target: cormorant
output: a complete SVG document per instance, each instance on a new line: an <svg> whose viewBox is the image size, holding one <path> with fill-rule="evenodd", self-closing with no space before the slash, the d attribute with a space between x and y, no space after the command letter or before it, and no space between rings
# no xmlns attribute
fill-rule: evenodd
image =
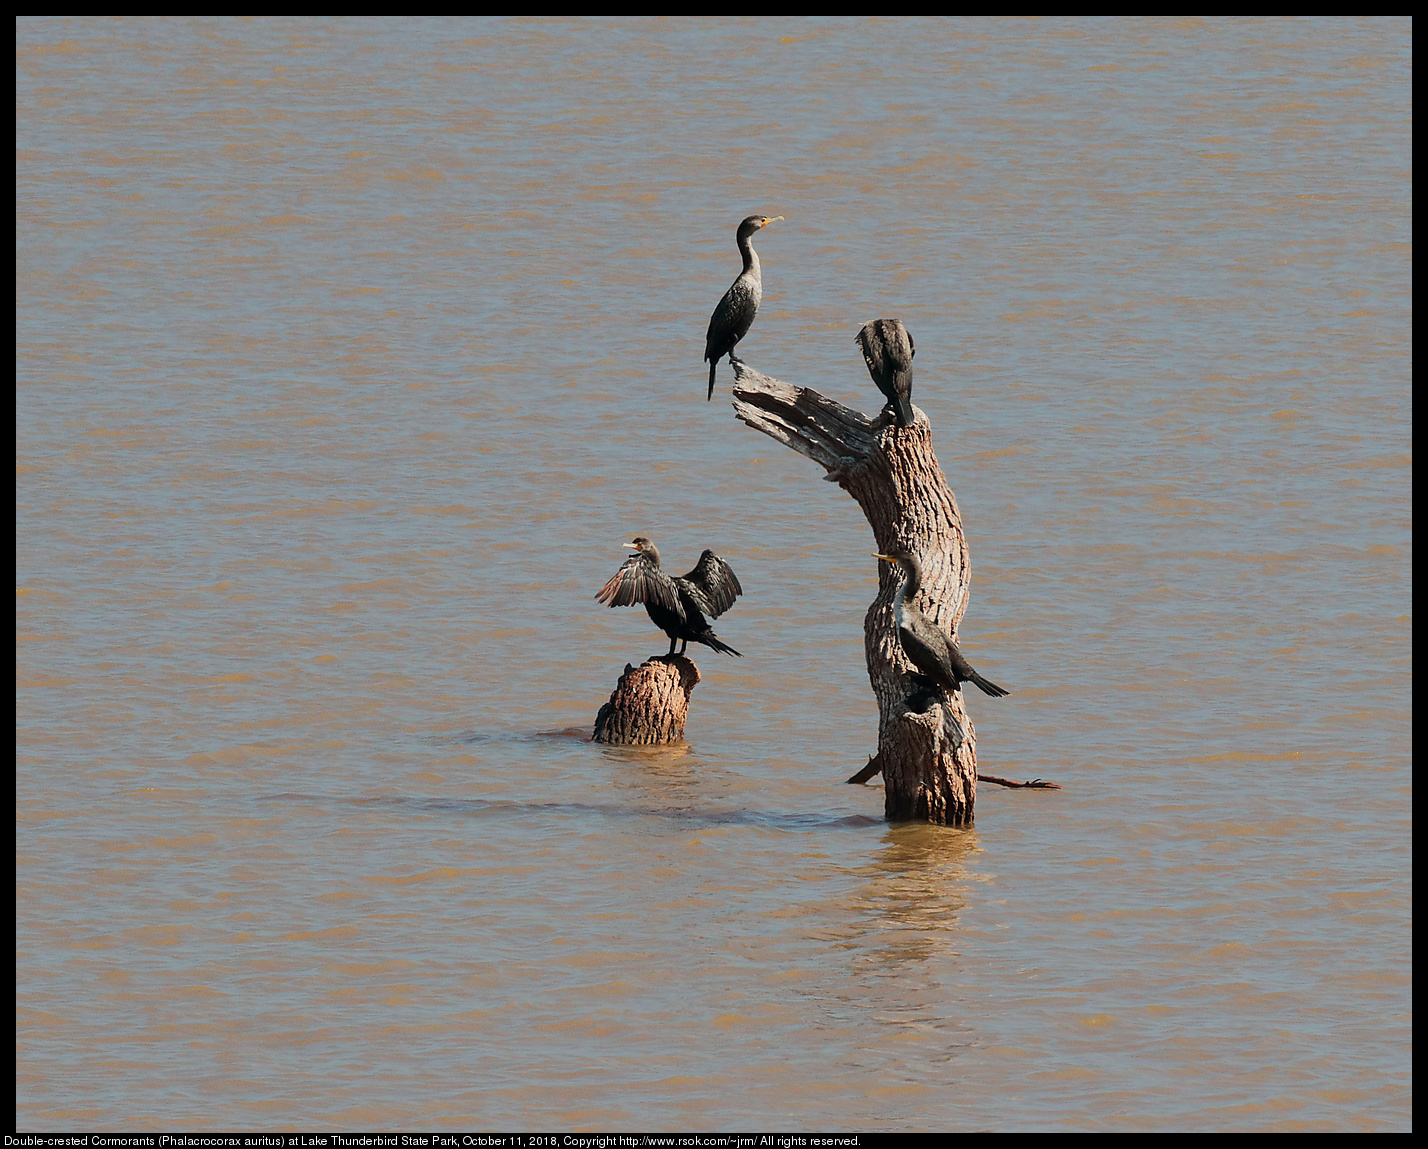
<svg viewBox="0 0 1428 1149"><path fill-rule="evenodd" d="M708 549L704 551L694 569L682 576L672 577L661 570L659 552L647 537L639 536L626 546L635 550L596 596L598 602L608 602L611 607L643 603L651 620L670 637L669 655L674 655L676 642L684 643L679 652L684 655L688 641L695 641L727 654L743 657L740 653L717 638L704 615L716 618L726 611L742 593L742 587L730 566Z"/></svg>
<svg viewBox="0 0 1428 1149"><path fill-rule="evenodd" d="M752 233L771 223L785 218L751 215L740 223L737 234L737 243L743 258L743 270L725 294L711 317L706 339L704 359L710 362L709 389L708 399L712 399L717 361L726 354L734 361L734 348L749 331L760 305L762 293L760 261L751 244Z"/></svg>
<svg viewBox="0 0 1428 1149"><path fill-rule="evenodd" d="M925 678L948 693L959 690L962 682L971 681L989 696L1005 696L1010 692L979 675L965 658L956 645L935 623L913 605L911 600L921 586L922 572L919 560L906 550L873 556L899 566L906 575L894 601L895 625L904 652Z"/></svg>
<svg viewBox="0 0 1428 1149"><path fill-rule="evenodd" d="M877 387L889 399L898 427L906 427L912 424L914 418L910 400L911 391L912 361L915 355L915 344L899 319L878 319L865 324L855 339L861 348L871 376Z"/></svg>

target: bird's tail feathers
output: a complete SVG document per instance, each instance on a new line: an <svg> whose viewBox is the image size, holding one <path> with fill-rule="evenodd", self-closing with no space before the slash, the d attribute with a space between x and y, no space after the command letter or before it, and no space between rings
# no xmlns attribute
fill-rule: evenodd
<svg viewBox="0 0 1428 1149"><path fill-rule="evenodd" d="M914 417L910 400L899 395L893 404L896 421L899 427L906 427L912 425Z"/></svg>
<svg viewBox="0 0 1428 1149"><path fill-rule="evenodd" d="M974 672L970 677L971 681L986 694L996 697L1007 696L1010 692Z"/></svg>
<svg viewBox="0 0 1428 1149"><path fill-rule="evenodd" d="M707 401L712 399L712 394L715 386L717 362L719 357L716 356L710 359L710 369Z"/></svg>
<svg viewBox="0 0 1428 1149"><path fill-rule="evenodd" d="M743 657L741 653L717 638L711 631L704 637L698 640L714 649L714 650L728 654L732 656Z"/></svg>

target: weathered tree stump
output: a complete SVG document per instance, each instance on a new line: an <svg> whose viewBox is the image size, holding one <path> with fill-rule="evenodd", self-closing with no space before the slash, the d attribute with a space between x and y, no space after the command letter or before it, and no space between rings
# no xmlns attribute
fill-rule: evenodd
<svg viewBox="0 0 1428 1149"><path fill-rule="evenodd" d="M956 501L933 452L929 424L920 410L911 426L899 428L888 412L873 420L814 391L780 382L737 360L734 405L737 418L824 466L826 480L836 482L856 500L871 525L878 552L906 549L920 556L925 582L915 604L954 638L967 606L970 576L969 555ZM885 780L885 815L892 819L968 825L974 817L977 774L975 732L959 690L946 701L915 686L907 676L915 671L903 653L895 631L892 603L902 575L893 564L879 562L879 593L865 616L865 659L880 715L877 755L857 777L864 780L881 770Z"/></svg>
<svg viewBox="0 0 1428 1149"><path fill-rule="evenodd" d="M649 659L637 668L628 664L609 700L598 713L592 741L618 745L656 745L682 741L691 692L702 677L693 661L684 655L667 655Z"/></svg>

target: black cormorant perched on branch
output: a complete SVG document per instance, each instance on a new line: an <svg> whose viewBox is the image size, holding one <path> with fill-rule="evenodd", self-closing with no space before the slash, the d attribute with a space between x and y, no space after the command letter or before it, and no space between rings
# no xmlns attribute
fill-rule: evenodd
<svg viewBox="0 0 1428 1149"><path fill-rule="evenodd" d="M704 359L710 362L709 389L708 398L712 400L717 362L724 355L729 355L731 362L735 359L734 348L749 331L760 305L762 293L760 261L751 244L752 233L771 223L784 218L750 215L739 225L736 241L743 258L743 270L725 294L712 315L707 333Z"/></svg>
<svg viewBox="0 0 1428 1149"><path fill-rule="evenodd" d="M958 690L962 682L971 681L989 696L1005 696L1010 692L979 675L948 636L910 601L922 584L922 572L919 560L906 550L873 556L899 566L906 575L894 601L895 625L904 652L925 678L948 693Z"/></svg>
<svg viewBox="0 0 1428 1149"><path fill-rule="evenodd" d="M717 638L705 617L717 618L728 609L743 591L731 567L708 548L704 551L694 569L682 576L672 577L661 570L659 552L647 537L639 536L626 546L636 550L609 580L595 598L600 602L608 602L611 607L643 603L651 620L671 638L669 655L674 655L676 642L684 643L679 652L684 655L688 641L695 641L727 654L743 657L740 653Z"/></svg>
<svg viewBox="0 0 1428 1149"><path fill-rule="evenodd" d="M871 376L877 387L888 399L898 426L906 427L912 424L914 418L910 400L911 391L912 361L915 355L915 344L899 319L878 319L865 324L854 340L860 345Z"/></svg>

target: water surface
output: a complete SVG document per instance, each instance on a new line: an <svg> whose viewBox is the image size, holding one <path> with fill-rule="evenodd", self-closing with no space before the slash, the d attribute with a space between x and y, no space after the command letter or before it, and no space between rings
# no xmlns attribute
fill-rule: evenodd
<svg viewBox="0 0 1428 1149"><path fill-rule="evenodd" d="M1411 25L1406 21L624 21L24 19L17 23L17 1124L19 1128L944 1129L1408 1129L1411 1124ZM881 404L852 338L866 319L898 315L918 341L915 394L963 513L975 573L962 638L976 666L1014 694L970 700L984 772L1061 782L1059 793L980 788L974 829L886 825L880 788L844 786L877 742L860 628L878 576L861 513L814 465L732 418L726 366L711 404L700 359L709 313L738 269L733 228L754 210L788 217L760 234L765 304L741 351L754 367L871 412ZM602 609L592 598L640 532L681 571L708 545L732 562L747 593L717 626L744 659L704 652L685 746L623 751L581 741L622 668L665 647L641 611Z"/></svg>

